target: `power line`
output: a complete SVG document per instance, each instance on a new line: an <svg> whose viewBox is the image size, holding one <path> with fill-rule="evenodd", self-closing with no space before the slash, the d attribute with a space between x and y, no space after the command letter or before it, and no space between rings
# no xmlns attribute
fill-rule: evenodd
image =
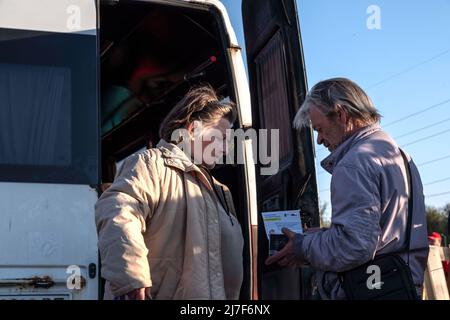
<svg viewBox="0 0 450 320"><path fill-rule="evenodd" d="M390 126L403 121L410 118L426 112L450 102L450 99L447 99L438 103L420 110L414 113L410 114L406 116L393 121L385 125L383 125L383 128ZM416 132L422 131L429 128L436 126L445 122L450 121L450 118L448 118L438 122L414 131L409 132L396 138L396 139L412 134ZM329 149L325 148L322 148L316 151L318 153Z"/></svg>
<svg viewBox="0 0 450 320"><path fill-rule="evenodd" d="M450 177L442 179L441 179L430 182L427 183L422 186L425 186L431 185L443 182L448 181L450 180Z"/></svg>
<svg viewBox="0 0 450 320"><path fill-rule="evenodd" d="M431 128L446 122L450 121L450 118L449 118L442 120L438 122L431 124L421 128L411 131L396 137L393 139L399 139L418 132Z"/></svg>
<svg viewBox="0 0 450 320"><path fill-rule="evenodd" d="M448 178L436 180L425 184L423 184L423 186L427 186L443 182L448 181L450 180L450 177L448 177ZM329 189L323 189L318 191L321 193L332 191Z"/></svg>
<svg viewBox="0 0 450 320"><path fill-rule="evenodd" d="M449 155L447 156L446 156L439 158L428 161L417 165L417 167L421 167L426 165L440 161L450 158L450 155Z"/></svg>
<svg viewBox="0 0 450 320"><path fill-rule="evenodd" d="M373 84L366 88L368 90L378 86L383 83L388 81L392 79L407 73L419 67L436 59L450 52L450 49L448 49L428 59L418 63L402 71L388 77L378 82Z"/></svg>
<svg viewBox="0 0 450 320"><path fill-rule="evenodd" d="M426 183L427 184L423 184L423 186L427 186L443 182L448 181L450 180L450 177L442 179L441 179ZM320 192L320 193L332 191L329 189L323 189L318 191Z"/></svg>
<svg viewBox="0 0 450 320"><path fill-rule="evenodd" d="M450 158L450 155L431 160L423 163L417 164L417 167L420 167L437 162ZM317 175L321 175L327 172L328 171L322 170L318 172Z"/></svg>
<svg viewBox="0 0 450 320"><path fill-rule="evenodd" d="M450 132L450 129L445 130L432 135L419 139L403 145L400 147L404 147L412 145L417 143L420 142L431 139L432 138L436 137L445 133Z"/></svg>
<svg viewBox="0 0 450 320"><path fill-rule="evenodd" d="M450 195L450 191L447 192L439 193L438 194L426 195L425 198L430 198L437 197L445 195Z"/></svg>
<svg viewBox="0 0 450 320"><path fill-rule="evenodd" d="M394 124L398 123L415 116L421 114L450 102L450 99L447 99L431 106L425 108L416 112L406 116L398 119L387 124L382 126L385 128Z"/></svg>

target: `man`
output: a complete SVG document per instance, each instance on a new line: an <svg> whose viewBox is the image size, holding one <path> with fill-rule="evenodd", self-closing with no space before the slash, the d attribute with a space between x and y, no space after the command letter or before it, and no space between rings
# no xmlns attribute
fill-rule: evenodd
<svg viewBox="0 0 450 320"><path fill-rule="evenodd" d="M437 232L433 232L429 237L428 235L429 245L437 246L440 247L442 243L442 239L441 235Z"/></svg>
<svg viewBox="0 0 450 320"><path fill-rule="evenodd" d="M405 164L398 146L388 134L382 130L379 124L380 115L368 96L358 85L347 79L337 78L320 82L311 89L294 120L294 125L297 129L310 124L318 134L317 143L325 146L332 153L321 162L322 167L332 175L331 192L332 219L330 229L307 230L304 235L296 234L286 228L283 232L291 239L279 253L267 259L266 264L277 262L281 265L295 265L308 263L317 270L316 278L321 299L342 299L346 298L336 273L350 270L371 260L377 255L401 251L405 244L405 233L408 210L408 185ZM428 255L428 246L424 199L422 185L418 170L411 159L407 155L412 174L413 198L413 216L411 234L411 251L409 255L410 267L418 295L421 295L424 272ZM403 251L400 255L406 261L407 254Z"/></svg>

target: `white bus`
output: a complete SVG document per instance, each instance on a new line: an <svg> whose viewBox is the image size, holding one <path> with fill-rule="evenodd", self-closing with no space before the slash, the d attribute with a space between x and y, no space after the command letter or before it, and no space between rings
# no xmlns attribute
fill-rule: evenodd
<svg viewBox="0 0 450 320"><path fill-rule="evenodd" d="M258 163L255 167L251 139L243 140L244 164L218 168L214 174L232 190L245 238L244 258L245 273L241 299L303 299L309 296L309 287L303 270L269 268L262 264L268 253L267 241L259 212L301 208L305 225L318 226L319 218L312 132L309 128L298 132L291 127L292 119L307 90L296 5L294 0L265 0L243 1L242 9L246 40L249 84L238 42L224 6L217 0L2 0L0 7L0 299L100 299L103 293L94 216L94 205L102 191L113 181L117 163L138 150L155 146L160 122L191 85L207 81L223 96L237 102L239 116L234 128L280 129L279 170L275 175L261 177Z"/></svg>

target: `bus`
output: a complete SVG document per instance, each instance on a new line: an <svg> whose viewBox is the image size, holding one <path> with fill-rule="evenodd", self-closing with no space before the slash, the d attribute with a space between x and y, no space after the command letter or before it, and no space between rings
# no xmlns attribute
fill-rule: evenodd
<svg viewBox="0 0 450 320"><path fill-rule="evenodd" d="M0 241L0 299L102 299L103 285L94 218L94 205L101 194L113 181L117 167L123 159L139 150L156 146L160 122L190 87L198 83L210 83L222 97L236 102L239 116L233 127L244 130L279 129L279 170L270 176L260 175L262 164L257 161L252 137L240 140L244 163L218 167L212 174L230 187L244 235L244 280L240 299L307 299L311 292L307 268L292 269L264 266L269 250L260 212L287 210L301 210L303 225L313 227L320 225L312 129L307 127L298 132L292 128L292 120L307 92L306 76L295 0L243 0L242 10L247 56L247 68L224 4L215 0L5 0L0 2Z"/></svg>

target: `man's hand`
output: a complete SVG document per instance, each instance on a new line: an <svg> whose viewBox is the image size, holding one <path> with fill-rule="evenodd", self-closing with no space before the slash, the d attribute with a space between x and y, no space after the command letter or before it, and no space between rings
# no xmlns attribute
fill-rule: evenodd
<svg viewBox="0 0 450 320"><path fill-rule="evenodd" d="M141 288L133 290L124 295L117 298L119 300L150 300L152 299L149 286L146 288Z"/></svg>
<svg viewBox="0 0 450 320"><path fill-rule="evenodd" d="M268 265L272 264L276 262L281 266L293 266L291 267L298 266L302 262L295 256L294 245L294 240L297 234L287 228L283 228L282 231L289 239L286 245L278 252L274 255L266 259L265 263Z"/></svg>

